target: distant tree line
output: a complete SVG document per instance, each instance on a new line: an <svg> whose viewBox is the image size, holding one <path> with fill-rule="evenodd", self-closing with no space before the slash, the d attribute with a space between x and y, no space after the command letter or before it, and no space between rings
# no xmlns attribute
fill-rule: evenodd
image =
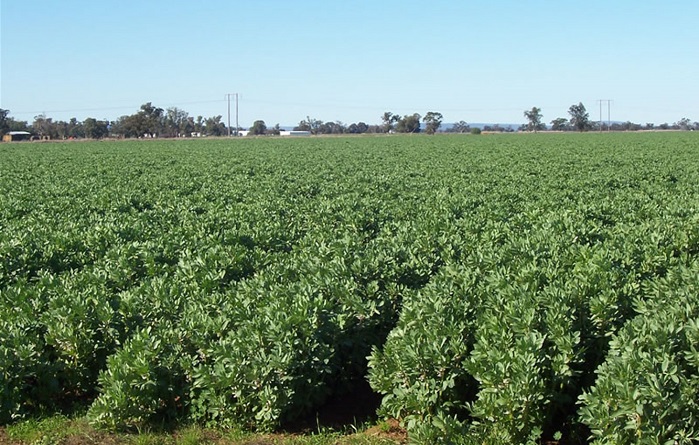
<svg viewBox="0 0 699 445"><path fill-rule="evenodd" d="M308 131L312 134L351 134L374 133L418 133L422 131L421 122L425 124L424 133L433 134L440 128L443 117L441 113L435 112L427 112L423 118L419 113L402 116L390 112L386 112L381 117L382 125L369 125L364 122L353 123L346 125L339 121L331 122L324 122L321 120L309 117L301 121L294 129L298 131Z"/></svg>
<svg viewBox="0 0 699 445"><path fill-rule="evenodd" d="M559 117L550 122L551 126L547 128L542 122L543 116L540 108L534 107L530 110L524 111L524 115L527 119L527 123L520 126L519 131L539 131L543 130L558 131L630 131L653 130L681 130L685 131L694 130L699 130L699 122L693 122L688 118L683 118L672 124L665 123L658 125L651 123L647 123L643 125L629 121L625 122L613 122L611 123L603 121L599 122L590 119L589 115L583 103L571 105L568 111L569 118Z"/></svg>
<svg viewBox="0 0 699 445"><path fill-rule="evenodd" d="M136 113L122 116L113 121L88 118L81 122L74 118L67 121L55 121L41 113L30 123L11 118L9 110L0 109L0 136L12 131L27 131L37 136L56 139L147 138L163 137L167 138L209 136L222 136L235 133L235 129L229 129L222 120L222 115L205 118L201 116L194 117L178 107L160 108L149 102L142 105ZM381 124L375 125L359 122L348 124L338 121L324 121L308 116L296 125L293 130L307 131L314 135L380 133L420 133L433 134L438 132L455 133L504 132L516 131L509 126L489 125L479 128L473 128L463 120L442 129L443 114L431 110L423 115L417 113L402 115L388 111L380 116ZM683 118L672 124L665 123L658 125L647 123L643 125L631 122L618 123L598 122L591 120L585 107L581 102L570 106L567 117L559 117L552 120L549 127L544 122L541 108L533 107L523 113L527 121L519 127L518 131L608 131L669 130L699 130L699 123ZM269 128L263 120L255 120L247 134L255 136L280 134L281 129L279 124Z"/></svg>
<svg viewBox="0 0 699 445"><path fill-rule="evenodd" d="M192 117L185 111L175 107L165 109L157 107L150 102L142 105L138 111L131 115L124 115L113 121L88 118L81 122L74 118L67 121L56 121L42 114L36 116L31 124L25 121L19 121L9 117L9 110L0 109L0 134L5 134L11 131L26 131L41 137L48 137L52 139L100 139L108 137L119 138L189 137L196 136L222 136L227 134L228 130L222 119L221 115L205 118L201 116Z"/></svg>

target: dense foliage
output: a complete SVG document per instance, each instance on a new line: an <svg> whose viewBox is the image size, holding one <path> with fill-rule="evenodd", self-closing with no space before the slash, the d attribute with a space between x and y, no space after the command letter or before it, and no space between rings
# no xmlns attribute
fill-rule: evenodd
<svg viewBox="0 0 699 445"><path fill-rule="evenodd" d="M351 391L364 378L384 397L379 413L402 419L415 441L425 443L525 443L562 438L568 442L642 443L649 438L688 443L697 439L698 424L699 255L699 137L689 134L469 136L232 140L0 145L0 422L88 403L91 422L109 429L137 428L167 422L188 421L271 430L316 410L331 396Z"/></svg>

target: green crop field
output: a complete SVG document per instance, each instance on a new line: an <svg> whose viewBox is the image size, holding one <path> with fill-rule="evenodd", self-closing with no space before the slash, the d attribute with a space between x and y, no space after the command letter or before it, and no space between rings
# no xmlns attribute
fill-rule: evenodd
<svg viewBox="0 0 699 445"><path fill-rule="evenodd" d="M283 138L0 144L0 425L83 406L92 425L107 430L138 430L152 425L193 424L272 432L328 409L325 403L355 394L368 384L382 399L377 415L400 420L417 443L695 443L699 438L699 134L689 133L420 136L287 139Z"/></svg>

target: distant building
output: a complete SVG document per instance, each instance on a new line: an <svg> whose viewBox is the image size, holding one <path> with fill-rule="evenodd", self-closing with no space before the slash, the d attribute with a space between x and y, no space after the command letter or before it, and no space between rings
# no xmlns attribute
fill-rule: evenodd
<svg viewBox="0 0 699 445"><path fill-rule="evenodd" d="M24 131L11 131L3 136L3 142L9 142L27 140L31 140L31 133Z"/></svg>
<svg viewBox="0 0 699 445"><path fill-rule="evenodd" d="M291 131L281 130L279 133L280 136L309 136L311 135L310 131L292 130Z"/></svg>

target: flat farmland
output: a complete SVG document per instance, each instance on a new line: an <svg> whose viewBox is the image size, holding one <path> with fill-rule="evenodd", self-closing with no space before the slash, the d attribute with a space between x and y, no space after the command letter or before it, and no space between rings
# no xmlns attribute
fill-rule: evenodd
<svg viewBox="0 0 699 445"><path fill-rule="evenodd" d="M342 400L366 393L378 417L398 419L416 443L635 442L647 439L691 443L699 433L699 134L698 133L551 134L222 139L0 144L0 425L82 407L90 424L106 431L139 430L155 425L200 425L274 432L336 409Z"/></svg>

